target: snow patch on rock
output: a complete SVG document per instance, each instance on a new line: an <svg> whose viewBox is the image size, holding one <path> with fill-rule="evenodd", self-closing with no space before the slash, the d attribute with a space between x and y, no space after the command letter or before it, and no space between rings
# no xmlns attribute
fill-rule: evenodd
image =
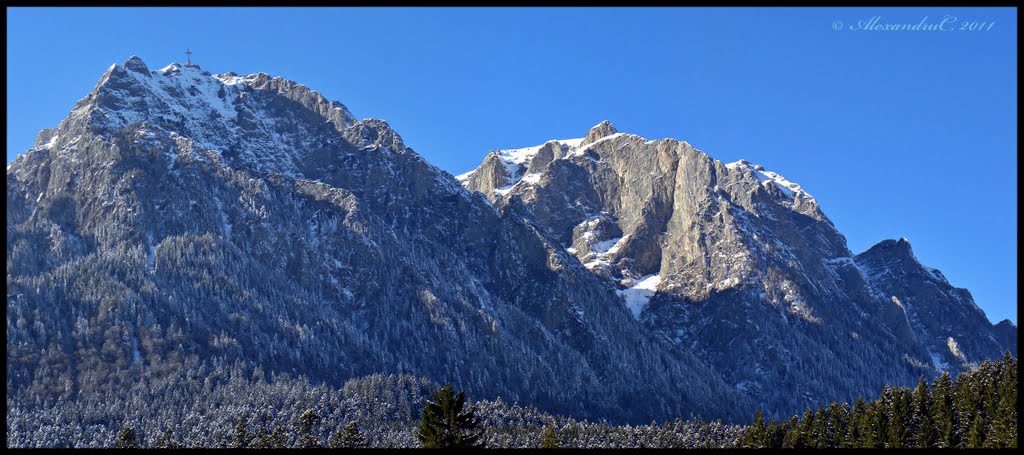
<svg viewBox="0 0 1024 455"><path fill-rule="evenodd" d="M745 160L740 160L732 163L727 163L726 167L731 170L749 170L756 179L763 185L775 184L788 198L793 198L799 195L801 198L814 200L813 196L803 190L799 184L788 180L780 174L770 171L765 170L763 166L751 163Z"/></svg>
<svg viewBox="0 0 1024 455"><path fill-rule="evenodd" d="M649 275L642 278L631 287L621 290L616 291L624 300L627 307L631 312L635 318L639 320L642 311L656 292L656 289L661 282L661 277L658 275Z"/></svg>

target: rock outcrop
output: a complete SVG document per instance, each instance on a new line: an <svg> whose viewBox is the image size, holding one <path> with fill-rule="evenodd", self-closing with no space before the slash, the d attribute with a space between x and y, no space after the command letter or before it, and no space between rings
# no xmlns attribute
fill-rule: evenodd
<svg viewBox="0 0 1024 455"><path fill-rule="evenodd" d="M724 375L738 390L768 409L792 412L824 402L873 395L886 384L912 385L920 375L934 375L942 368L959 369L985 358L999 357L1004 349L1016 350L1016 338L1000 337L965 290L952 288L938 272L917 264L905 242L885 242L856 257L847 249L846 242L812 196L797 184L746 160L725 164L676 139L651 140L619 132L605 121L591 129L584 139L551 141L540 147L491 152L478 168L459 177L465 187L485 194L498 208L521 200L541 226L595 275L607 280L646 328L694 352ZM554 160L540 151L560 144L560 157Z"/></svg>

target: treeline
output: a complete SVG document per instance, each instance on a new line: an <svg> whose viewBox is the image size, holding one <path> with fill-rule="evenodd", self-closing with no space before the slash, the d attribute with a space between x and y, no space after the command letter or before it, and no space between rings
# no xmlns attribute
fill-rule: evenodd
<svg viewBox="0 0 1024 455"><path fill-rule="evenodd" d="M1017 360L1008 351L1002 360L983 362L979 368L960 373L954 381L946 371L929 384L923 377L914 389L887 386L877 399L867 402L859 397L853 405L832 403L813 412L809 407L802 415L781 421L773 419L766 423L760 411L756 413L753 423L747 427L740 445L750 448L1017 448Z"/></svg>
<svg viewBox="0 0 1024 455"><path fill-rule="evenodd" d="M407 375L373 375L348 381L342 388L311 384L305 377L267 373L238 364L204 367L197 364L161 378L143 379L129 388L63 396L55 401L35 399L7 398L7 447L239 447L262 448L343 447L391 447L404 448L467 443L489 447L651 448L912 447L1016 447L1017 360L1008 354L1000 361L985 361L976 369L960 373L954 381L946 372L930 383L922 379L916 388L886 387L876 400L826 405L790 419L765 421L759 411L747 427L691 418L644 425L617 425L557 416L497 399L479 401L457 398L449 387L448 398L438 398L438 385L426 379ZM424 425L439 425L445 415L460 415L467 434L480 436L445 442L446 431L425 429ZM449 410L439 410L433 404L457 403Z"/></svg>
<svg viewBox="0 0 1024 455"><path fill-rule="evenodd" d="M136 382L115 387L65 394L55 400L33 395L8 397L6 442L8 447L275 447L356 447L364 444L369 447L421 448L417 434L424 408L438 384L423 378L407 375L372 375L347 381L342 388L310 383L307 377L266 372L240 363L203 365L192 357L182 369L139 378ZM735 447L743 433L743 426L693 419L643 425L616 425L553 415L499 399L465 402L479 423L485 447L531 448L543 446L546 434L548 446L592 448L665 447L690 448Z"/></svg>

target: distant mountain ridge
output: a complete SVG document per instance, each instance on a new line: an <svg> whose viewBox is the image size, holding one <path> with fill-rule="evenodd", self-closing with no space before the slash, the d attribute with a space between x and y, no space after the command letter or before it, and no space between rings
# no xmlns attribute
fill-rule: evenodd
<svg viewBox="0 0 1024 455"><path fill-rule="evenodd" d="M425 161L383 120L355 118L345 106L281 77L209 73L194 65L171 64L156 72L135 56L111 67L57 127L39 132L35 147L13 161L7 171L7 315L8 393L18 404L72 398L184 369L201 382L204 365L238 362L338 386L351 377L402 372L457 385L478 400L498 397L577 417L637 422L688 416L734 420L747 418L756 406L780 415L823 401L840 400L937 373L936 365L956 369L1016 347L1016 326L989 324L966 291L954 288L938 273L920 265L901 242L854 256L814 199L796 184L748 162L722 164L684 142L618 133L609 122L596 126L584 138L489 154L479 168L456 178Z"/></svg>

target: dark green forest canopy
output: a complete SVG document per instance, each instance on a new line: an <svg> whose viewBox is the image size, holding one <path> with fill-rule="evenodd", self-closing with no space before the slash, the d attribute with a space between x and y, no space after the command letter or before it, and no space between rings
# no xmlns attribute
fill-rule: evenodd
<svg viewBox="0 0 1024 455"><path fill-rule="evenodd" d="M832 403L815 411L808 408L802 416L787 420L766 422L759 410L742 439L741 446L753 448L1008 448L1017 446L1017 359L1007 352L1003 360L983 362L979 368L960 373L954 380L945 372L929 384L923 377L915 388L886 387L877 399L867 402L859 398L853 403Z"/></svg>
<svg viewBox="0 0 1024 455"><path fill-rule="evenodd" d="M238 365L213 367L206 377L188 369L159 380L142 380L127 386L127 393L97 392L64 396L52 402L10 400L7 412L7 445L16 447L421 447L416 432L425 405L438 386L429 380L406 375L373 375L350 381L338 389L286 374L270 374ZM557 416L498 400L466 401L465 408L478 421L487 447L660 447L664 448L781 447L859 447L892 448L934 447L985 448L1017 447L1017 359L1008 353L1003 359L988 361L953 378L946 373L929 383L922 379L915 388L887 387L875 399L825 405L789 419L766 419L758 412L745 427L693 419L638 425L615 425Z"/></svg>

